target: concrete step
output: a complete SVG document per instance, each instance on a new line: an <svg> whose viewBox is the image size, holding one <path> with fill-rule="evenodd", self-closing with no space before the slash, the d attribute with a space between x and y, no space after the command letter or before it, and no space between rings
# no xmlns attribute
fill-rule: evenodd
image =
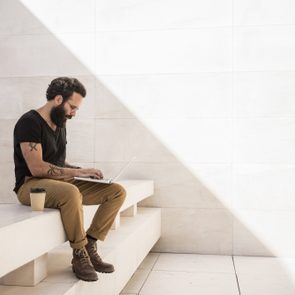
<svg viewBox="0 0 295 295"><path fill-rule="evenodd" d="M121 217L121 225L117 230L111 231L104 242L100 244L98 251L104 260L115 265L115 272L111 274L98 274L100 279L96 282L85 282L77 279L71 269L71 263L72 250L67 243L53 250L48 253L49 261L49 276L35 287L0 286L0 294L3 295L38 295L49 294L60 295L89 294L118 295L142 261L149 252L160 236L161 226L161 210L158 208L149 208L139 207L136 217Z"/></svg>
<svg viewBox="0 0 295 295"><path fill-rule="evenodd" d="M0 278L21 266L32 261L63 243L67 240L65 234L62 223L59 210L46 208L43 212L32 212L30 207L17 204L0 204ZM116 219L116 224L113 228L118 228L120 221L120 214L124 216L124 211L132 206L136 208L138 202L152 195L154 190L154 185L152 180L123 180L118 182L127 190L127 196L124 203L120 209L120 213ZM83 206L84 212L84 220L85 228L88 228L98 206L92 205L90 206Z"/></svg>

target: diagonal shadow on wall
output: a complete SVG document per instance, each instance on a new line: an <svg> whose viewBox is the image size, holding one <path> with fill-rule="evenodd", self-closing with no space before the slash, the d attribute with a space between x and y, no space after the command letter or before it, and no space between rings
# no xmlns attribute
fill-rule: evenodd
<svg viewBox="0 0 295 295"><path fill-rule="evenodd" d="M91 32L74 34L66 32L56 36L24 6L19 1L2 1L8 8L0 7L5 13L0 30L0 56L1 61L0 76L1 106L5 106L0 110L1 148L4 152L0 155L1 171L1 202L17 202L12 190L14 182L12 155L12 131L17 118L23 113L31 109L39 107L45 103L45 90L49 82L58 75L75 76L85 84L88 92L79 115L68 123L69 136L68 145L68 161L85 166L95 166L101 168L107 176L115 172L133 156L138 157L124 177L128 178L155 179L155 195L142 202L143 206L162 207L162 237L154 248L155 251L168 252L231 255L277 256L271 246L265 243L253 228L248 227L242 218L236 214L234 204L232 189L232 162L205 163L192 161L187 163L170 145L172 141L161 138L161 132L157 132L155 126L166 121L154 115L158 103L153 97L148 105L132 96L132 87L138 83L148 87L155 84L144 83L149 78L145 75L102 75L98 77L94 74L92 66L95 61L95 45L92 39L95 33ZM68 47L82 46L82 58L77 52L73 53ZM292 285L285 268L279 266L281 274L286 276L286 283ZM92 44L89 51L87 41ZM87 59L86 65L80 60ZM230 118L225 118L227 122L231 123ZM149 129L150 123L154 123L153 127ZM66 45L61 41L64 37ZM183 145L192 144L188 142Z"/></svg>

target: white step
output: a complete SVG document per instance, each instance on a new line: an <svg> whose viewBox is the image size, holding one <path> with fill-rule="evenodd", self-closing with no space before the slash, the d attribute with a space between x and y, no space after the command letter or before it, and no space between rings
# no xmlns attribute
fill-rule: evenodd
<svg viewBox="0 0 295 295"><path fill-rule="evenodd" d="M30 207L17 204L0 204L0 278L6 274L46 253L65 242L66 238L61 219L59 210L45 208L44 212L32 212ZM123 180L118 182L127 190L127 196L123 205L120 210L120 212L153 194L154 186L152 180ZM90 224L98 205L92 206L84 206L84 222L86 230Z"/></svg>
<svg viewBox="0 0 295 295"><path fill-rule="evenodd" d="M27 295L38 294L70 295L87 294L118 295L142 261L159 238L161 229L161 209L157 208L149 208L139 207L138 214L134 217L122 217L120 228L115 231L111 231L98 251L104 260L114 264L115 268L115 272L111 274L98 274L99 278L98 282L85 282L77 279L71 269L71 260L72 250L67 243L59 247L48 253L49 257L49 276L35 287L0 286L0 295Z"/></svg>

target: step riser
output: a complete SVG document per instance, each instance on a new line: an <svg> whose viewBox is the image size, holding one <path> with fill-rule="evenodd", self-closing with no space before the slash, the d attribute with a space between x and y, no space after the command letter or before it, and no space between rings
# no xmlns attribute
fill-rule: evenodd
<svg viewBox="0 0 295 295"><path fill-rule="evenodd" d="M40 282L47 277L48 273L47 268L48 255L46 253L32 261L9 273L0 279L0 284L4 285L19 286L34 286L38 284Z"/></svg>
<svg viewBox="0 0 295 295"><path fill-rule="evenodd" d="M6 242L1 244L0 259L1 263L0 270L0 277L1 277L23 265L32 261L36 258L41 256L49 250L54 248L66 241L66 238L61 219L59 211L50 208L51 212L46 212L38 217L28 219L22 222L16 223L1 229L0 232L1 238ZM48 232L53 232L55 235L49 235ZM7 253L13 253L13 255L7 255Z"/></svg>

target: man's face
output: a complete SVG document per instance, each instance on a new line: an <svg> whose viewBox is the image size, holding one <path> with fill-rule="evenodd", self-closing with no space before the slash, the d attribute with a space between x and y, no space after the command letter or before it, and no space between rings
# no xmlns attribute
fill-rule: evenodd
<svg viewBox="0 0 295 295"><path fill-rule="evenodd" d="M75 92L74 92L72 96L65 102L63 102L59 105L55 107L52 108L50 115L51 119L55 125L62 128L66 126L67 119L70 119L76 115L76 112L79 108L82 102L83 97L79 94Z"/></svg>

